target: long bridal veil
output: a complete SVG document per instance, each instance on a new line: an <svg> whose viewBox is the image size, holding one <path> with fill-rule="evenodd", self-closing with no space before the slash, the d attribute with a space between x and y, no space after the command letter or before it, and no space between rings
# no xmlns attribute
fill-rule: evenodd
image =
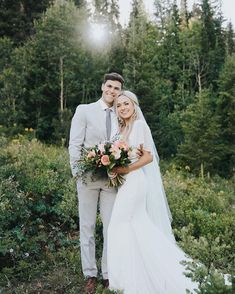
<svg viewBox="0 0 235 294"><path fill-rule="evenodd" d="M159 165L159 158L157 150L153 139L150 130L147 135L149 136L152 143L152 147L153 161L149 164L143 167L144 172L146 176L148 184L148 191L146 207L147 208L147 212L151 220L164 234L170 240L176 242L172 231L171 225L172 217L166 196L162 181ZM138 119L144 121L148 128L149 128L142 112L139 106L137 106L137 111Z"/></svg>

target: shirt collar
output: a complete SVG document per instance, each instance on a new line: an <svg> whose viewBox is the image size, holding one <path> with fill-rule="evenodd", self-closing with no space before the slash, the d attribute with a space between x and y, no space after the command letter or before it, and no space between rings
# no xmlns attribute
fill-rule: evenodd
<svg viewBox="0 0 235 294"><path fill-rule="evenodd" d="M114 110L114 106L113 106L109 108L103 100L102 98L99 99L100 103L100 104L102 108L102 110L106 110L108 108L112 110L113 112Z"/></svg>

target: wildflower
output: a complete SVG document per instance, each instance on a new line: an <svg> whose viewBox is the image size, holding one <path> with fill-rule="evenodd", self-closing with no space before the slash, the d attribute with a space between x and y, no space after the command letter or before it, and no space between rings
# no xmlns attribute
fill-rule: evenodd
<svg viewBox="0 0 235 294"><path fill-rule="evenodd" d="M14 249L12 248L8 251L11 253L15 252L14 251Z"/></svg>
<svg viewBox="0 0 235 294"><path fill-rule="evenodd" d="M29 128L29 132L33 132L35 130L33 128Z"/></svg>
<svg viewBox="0 0 235 294"><path fill-rule="evenodd" d="M25 128L25 131L28 132L30 130L27 128Z"/></svg>
<svg viewBox="0 0 235 294"><path fill-rule="evenodd" d="M29 257L29 253L26 252L24 255L26 256L24 257Z"/></svg>
<svg viewBox="0 0 235 294"><path fill-rule="evenodd" d="M185 169L188 171L190 171L190 167L189 166L185 166Z"/></svg>

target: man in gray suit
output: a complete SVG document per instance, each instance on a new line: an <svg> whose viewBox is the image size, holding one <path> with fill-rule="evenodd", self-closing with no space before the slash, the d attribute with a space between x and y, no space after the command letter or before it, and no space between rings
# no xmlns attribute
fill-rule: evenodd
<svg viewBox="0 0 235 294"><path fill-rule="evenodd" d="M107 255L107 230L111 215L112 209L117 191L113 188L107 186L107 179L97 178L95 181L87 180L86 184L82 183L78 178L77 182L77 186L79 206L80 236L81 252L81 256L83 273L87 280L85 288L85 292L91 294L95 292L97 273L97 269L95 255L95 244L94 231L96 222L97 204L99 199L100 213L103 225L103 239L104 237L102 260L102 268L103 284L105 288L108 288ZM99 143L111 139L118 131L118 122L115 114L113 105L114 101L121 92L124 81L123 77L116 73L105 74L102 86L102 97L95 103L79 105L73 117L71 125L69 146L70 162L73 176L76 176L77 171L76 166L76 162L80 157L82 147L91 147Z"/></svg>

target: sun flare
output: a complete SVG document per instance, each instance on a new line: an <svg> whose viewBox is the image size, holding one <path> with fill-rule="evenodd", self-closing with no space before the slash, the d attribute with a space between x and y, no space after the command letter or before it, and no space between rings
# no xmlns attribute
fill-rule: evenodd
<svg viewBox="0 0 235 294"><path fill-rule="evenodd" d="M100 43L104 42L106 38L106 29L104 25L102 24L96 23L92 23L90 29L90 37L93 42Z"/></svg>

